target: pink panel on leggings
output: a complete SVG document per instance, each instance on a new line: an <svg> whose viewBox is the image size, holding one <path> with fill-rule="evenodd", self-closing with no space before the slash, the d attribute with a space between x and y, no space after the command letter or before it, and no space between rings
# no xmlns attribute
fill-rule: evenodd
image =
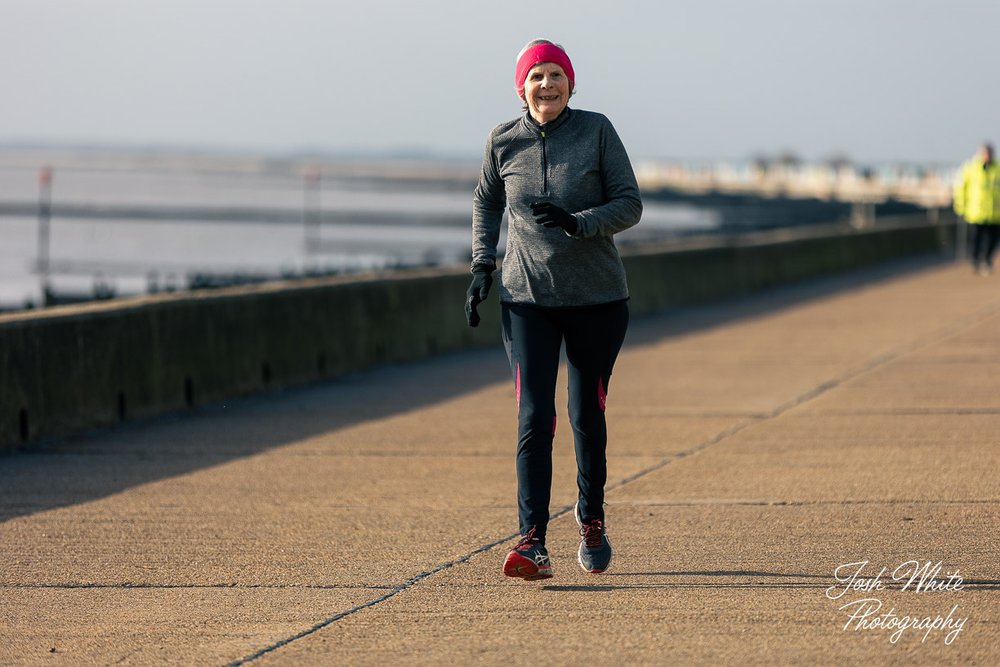
<svg viewBox="0 0 1000 667"><path fill-rule="evenodd" d="M603 413L606 409L606 405L607 395L605 388L603 384L603 378L599 378L598 394L599 406Z"/></svg>
<svg viewBox="0 0 1000 667"><path fill-rule="evenodd" d="M515 383L516 399L518 411L520 407L521 389L521 375L519 362L516 366L516 376Z"/></svg>

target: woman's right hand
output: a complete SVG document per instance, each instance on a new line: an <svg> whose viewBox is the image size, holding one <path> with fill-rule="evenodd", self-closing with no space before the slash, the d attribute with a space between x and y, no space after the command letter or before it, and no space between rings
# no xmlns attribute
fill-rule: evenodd
<svg viewBox="0 0 1000 667"><path fill-rule="evenodd" d="M484 302L487 298L493 282L492 273L491 271L474 272L471 284L467 291L467 297L465 305L465 309L468 325L471 327L477 327L480 322L480 317L477 311L478 304Z"/></svg>

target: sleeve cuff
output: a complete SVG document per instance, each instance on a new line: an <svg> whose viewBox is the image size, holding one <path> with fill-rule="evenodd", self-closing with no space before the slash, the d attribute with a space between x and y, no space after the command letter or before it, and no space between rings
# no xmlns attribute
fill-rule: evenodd
<svg viewBox="0 0 1000 667"><path fill-rule="evenodd" d="M574 214L573 216L576 221L577 225L575 233L570 233L564 229L564 233L568 236L572 238L581 238L584 236L583 231L583 220L578 216Z"/></svg>

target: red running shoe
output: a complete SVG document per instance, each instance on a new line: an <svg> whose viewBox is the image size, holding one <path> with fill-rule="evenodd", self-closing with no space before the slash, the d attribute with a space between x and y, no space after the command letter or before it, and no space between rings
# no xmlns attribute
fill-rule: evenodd
<svg viewBox="0 0 1000 667"><path fill-rule="evenodd" d="M508 554L503 565L503 575L510 577L518 577L527 580L535 580L551 578L553 573L548 553L546 549L535 535L535 530L533 527L517 544Z"/></svg>

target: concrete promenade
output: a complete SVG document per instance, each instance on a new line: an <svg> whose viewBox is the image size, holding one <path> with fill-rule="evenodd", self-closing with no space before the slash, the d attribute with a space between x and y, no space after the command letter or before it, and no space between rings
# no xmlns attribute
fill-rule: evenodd
<svg viewBox="0 0 1000 667"><path fill-rule="evenodd" d="M514 396L502 349L471 352L359 374L315 387L248 399L0 456L0 665L622 664L995 665L1000 657L1000 278L976 278L965 266L912 261L634 322L610 387L608 521L617 556L609 573L588 576L576 565L575 470L563 392L555 458L554 517L548 536L556 577L540 582L506 580L499 567L515 532ZM909 562L942 564L928 591L908 582ZM845 590L834 574L860 571L867 590ZM932 629L874 627L912 620L943 625Z"/></svg>

